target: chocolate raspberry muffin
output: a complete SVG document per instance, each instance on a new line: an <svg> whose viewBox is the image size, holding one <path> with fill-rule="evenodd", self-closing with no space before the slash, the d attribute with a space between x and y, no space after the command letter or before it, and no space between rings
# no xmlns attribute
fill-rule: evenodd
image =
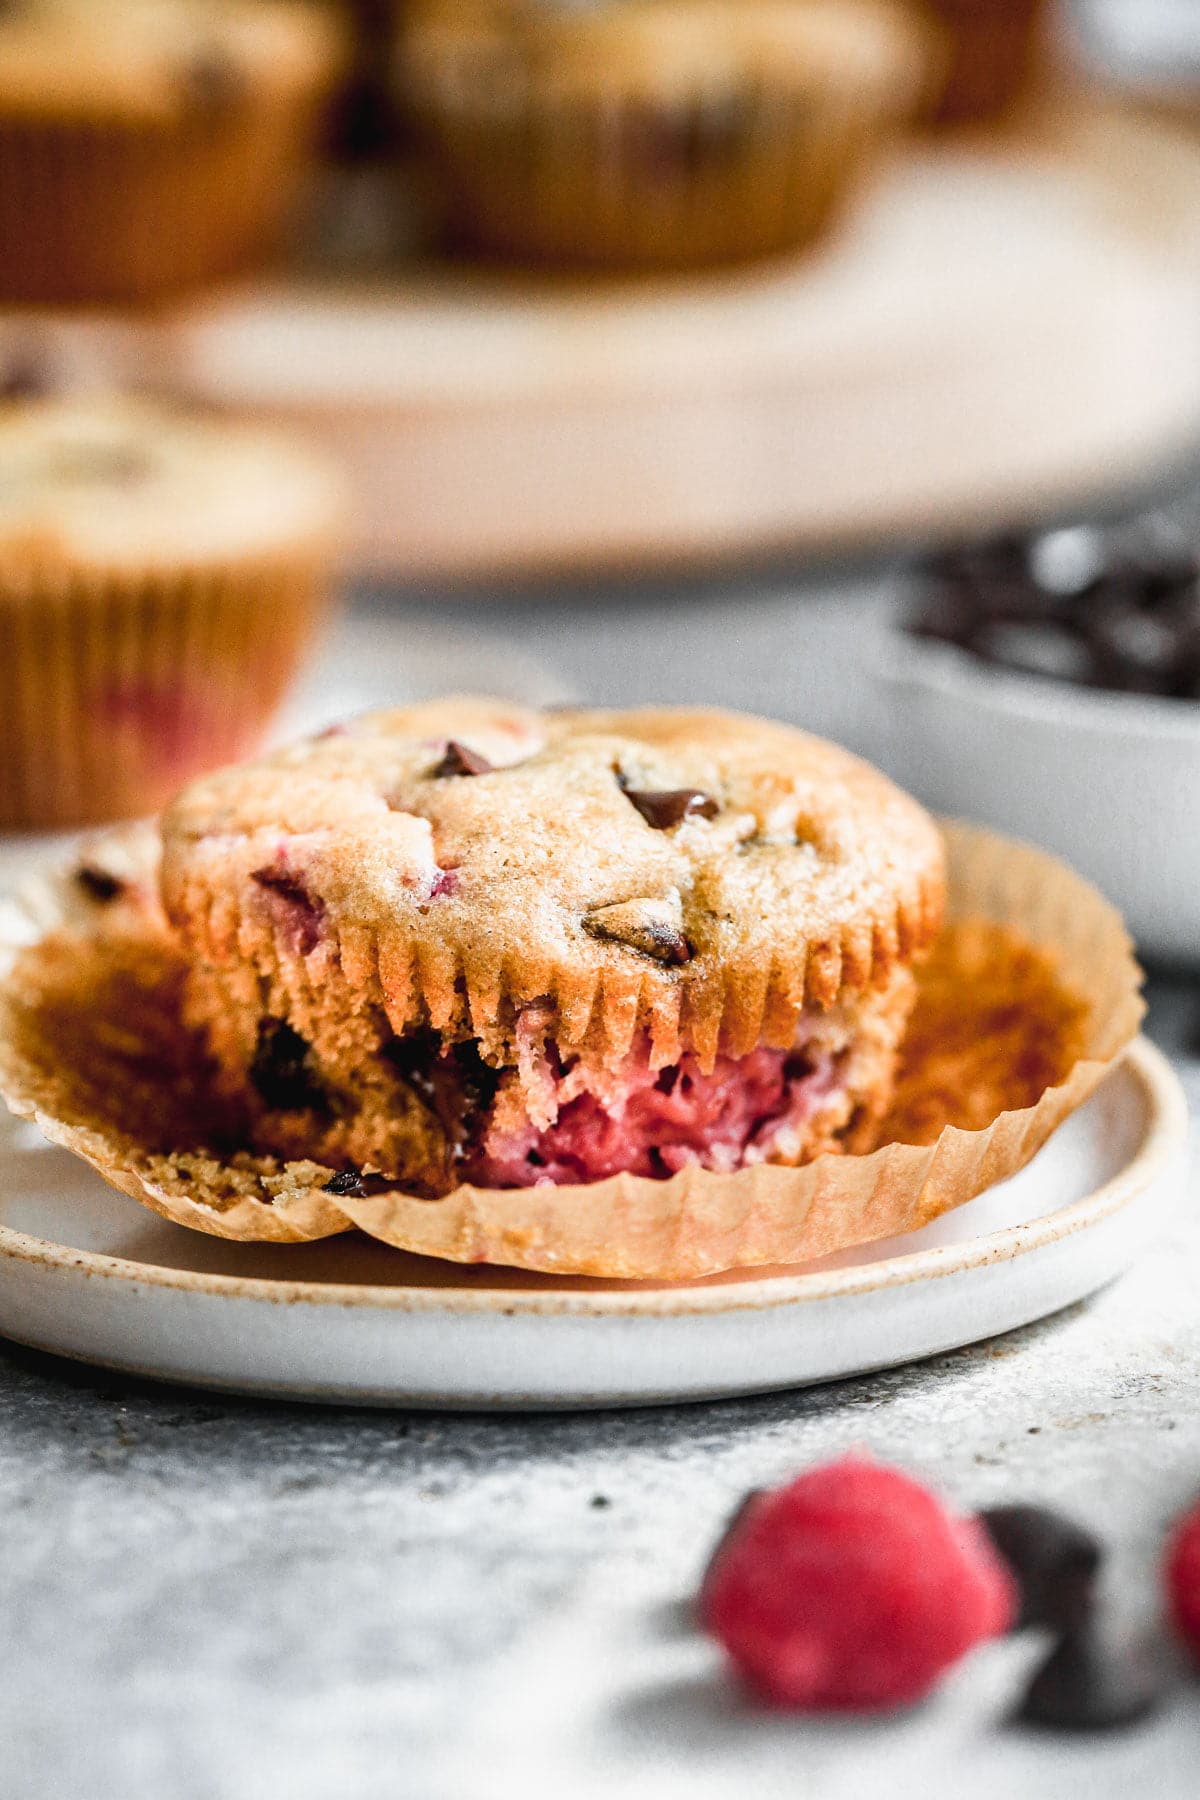
<svg viewBox="0 0 1200 1800"><path fill-rule="evenodd" d="M0 296L17 302L150 302L243 267L270 249L286 221L320 131L321 116L343 53L333 15L296 0L18 0L0 7Z"/></svg>
<svg viewBox="0 0 1200 1800"><path fill-rule="evenodd" d="M865 164L919 106L928 77L929 36L923 22L899 8L863 0L609 0L583 6L557 0L417 0L404 35L400 72L403 92L428 147L454 232L489 253L548 264L605 268L697 267L780 253L811 242L836 218Z"/></svg>
<svg viewBox="0 0 1200 1800"><path fill-rule="evenodd" d="M714 711L535 712L470 698L383 713L191 785L163 817L162 899L190 967L186 1014L206 1032L225 1093L246 1109L258 1149L332 1166L331 1193L356 1194L375 1178L436 1195L468 1182L492 1188L587 1183L622 1172L663 1179L689 1166L725 1172L760 1162L796 1166L828 1150L868 1148L891 1093L894 1057L913 999L912 965L939 929L944 891L942 840L928 816L880 775L841 750L781 725Z"/></svg>
<svg viewBox="0 0 1200 1800"><path fill-rule="evenodd" d="M187 778L254 750L330 603L330 563L342 504L338 483L322 462L288 442L256 429L117 399L81 402L33 396L0 403L0 827L62 826L130 816L159 807Z"/></svg>

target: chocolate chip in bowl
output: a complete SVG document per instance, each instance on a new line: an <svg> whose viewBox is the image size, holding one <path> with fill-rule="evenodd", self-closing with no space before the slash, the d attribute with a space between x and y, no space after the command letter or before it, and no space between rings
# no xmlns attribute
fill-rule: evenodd
<svg viewBox="0 0 1200 1800"><path fill-rule="evenodd" d="M1074 526L1023 538L1007 537L934 555L921 566L918 594L907 623L914 635L953 644L996 666L1113 691L1187 699L1200 697L1200 556L1183 531L1163 515L1155 515L1119 527Z"/></svg>
<svg viewBox="0 0 1200 1800"><path fill-rule="evenodd" d="M1077 523L1024 536L1009 535L938 551L915 567L895 634L889 634L875 666L895 774L936 811L970 817L1054 851L1090 878L1120 906L1145 954L1185 964L1200 960L1200 847L1187 827L1200 779L1200 543L1179 519L1157 512L1114 524Z"/></svg>

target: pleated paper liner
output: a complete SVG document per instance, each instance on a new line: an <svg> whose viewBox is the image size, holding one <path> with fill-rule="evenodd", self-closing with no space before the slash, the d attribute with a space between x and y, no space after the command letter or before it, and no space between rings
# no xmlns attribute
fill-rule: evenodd
<svg viewBox="0 0 1200 1800"><path fill-rule="evenodd" d="M0 572L0 827L16 828L63 826L135 816L158 809L189 777L250 753L287 690L328 609L331 534L276 555L233 558L204 568L74 569L56 560Z"/></svg>
<svg viewBox="0 0 1200 1800"><path fill-rule="evenodd" d="M625 1175L585 1186L490 1191L466 1186L437 1201L389 1191L357 1199L323 1192L332 1171L307 1162L284 1165L221 1145L237 1124L221 1117L208 1092L202 1047L180 1028L178 1013L183 966L156 904L155 836L114 838L84 872L44 882L7 907L0 933L0 1086L11 1108L93 1165L109 1183L180 1224L231 1239L309 1241L356 1226L388 1244L435 1257L613 1278L685 1279L740 1266L800 1263L847 1247L916 1229L1025 1166L1059 1123L1091 1093L1137 1030L1142 1013L1140 974L1118 913L1085 882L1046 854L972 827L947 826L951 879L950 953L934 954L925 995L952 1025L954 983L961 981L962 1078L971 1082L971 1020L1012 1032L1020 994L1011 995L1004 1022L973 1007L973 993L1014 937L1042 954L1025 960L1056 972L1056 1018L1071 1021L1072 1058L1050 1085L976 1128L938 1121L936 1094L922 1116L912 1067L899 1085L922 1142L891 1141L866 1156L826 1156L799 1170L761 1166L728 1175L691 1169L662 1182ZM1022 1080L1039 1079L1029 1044L1045 1046L1047 1019L1034 1014L1027 1039L1010 1038L1025 1059ZM936 1091L946 1087L946 1068L934 1058Z"/></svg>
<svg viewBox="0 0 1200 1800"><path fill-rule="evenodd" d="M214 91L183 92L176 111L123 106L119 94L106 106L94 97L73 116L64 104L41 108L27 95L0 104L0 298L21 303L152 303L240 270L275 251L312 163L325 99L333 82L340 53L332 23L315 14L293 20L292 32L305 34L303 55L293 46L294 67L273 71L270 81L244 74L234 58L199 65L193 79Z"/></svg>

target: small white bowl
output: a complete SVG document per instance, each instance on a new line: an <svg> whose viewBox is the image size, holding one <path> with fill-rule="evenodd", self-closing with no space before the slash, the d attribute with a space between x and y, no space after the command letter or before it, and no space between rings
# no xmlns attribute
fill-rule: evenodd
<svg viewBox="0 0 1200 1800"><path fill-rule="evenodd" d="M1104 692L992 666L953 646L894 631L890 632L875 670L886 708L891 772L935 810L981 822L1050 849L1094 882L1123 912L1140 949L1151 958L1200 964L1200 703Z"/></svg>

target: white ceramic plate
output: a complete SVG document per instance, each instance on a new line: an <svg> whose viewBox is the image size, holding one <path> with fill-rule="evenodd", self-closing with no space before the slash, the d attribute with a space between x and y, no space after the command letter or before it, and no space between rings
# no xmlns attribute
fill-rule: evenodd
<svg viewBox="0 0 1200 1800"><path fill-rule="evenodd" d="M1179 1083L1161 1055L1143 1040L1023 1173L916 1235L840 1255L802 1269L757 1271L674 1285L567 1280L492 1268L466 1268L412 1257L355 1236L297 1247L239 1246L179 1229L142 1210L22 1122L0 1126L0 1332L22 1343L128 1371L211 1387L312 1400L473 1408L545 1408L637 1404L741 1394L808 1384L902 1363L1010 1330L1083 1298L1120 1273L1157 1229L1181 1184L1188 1115Z"/></svg>

